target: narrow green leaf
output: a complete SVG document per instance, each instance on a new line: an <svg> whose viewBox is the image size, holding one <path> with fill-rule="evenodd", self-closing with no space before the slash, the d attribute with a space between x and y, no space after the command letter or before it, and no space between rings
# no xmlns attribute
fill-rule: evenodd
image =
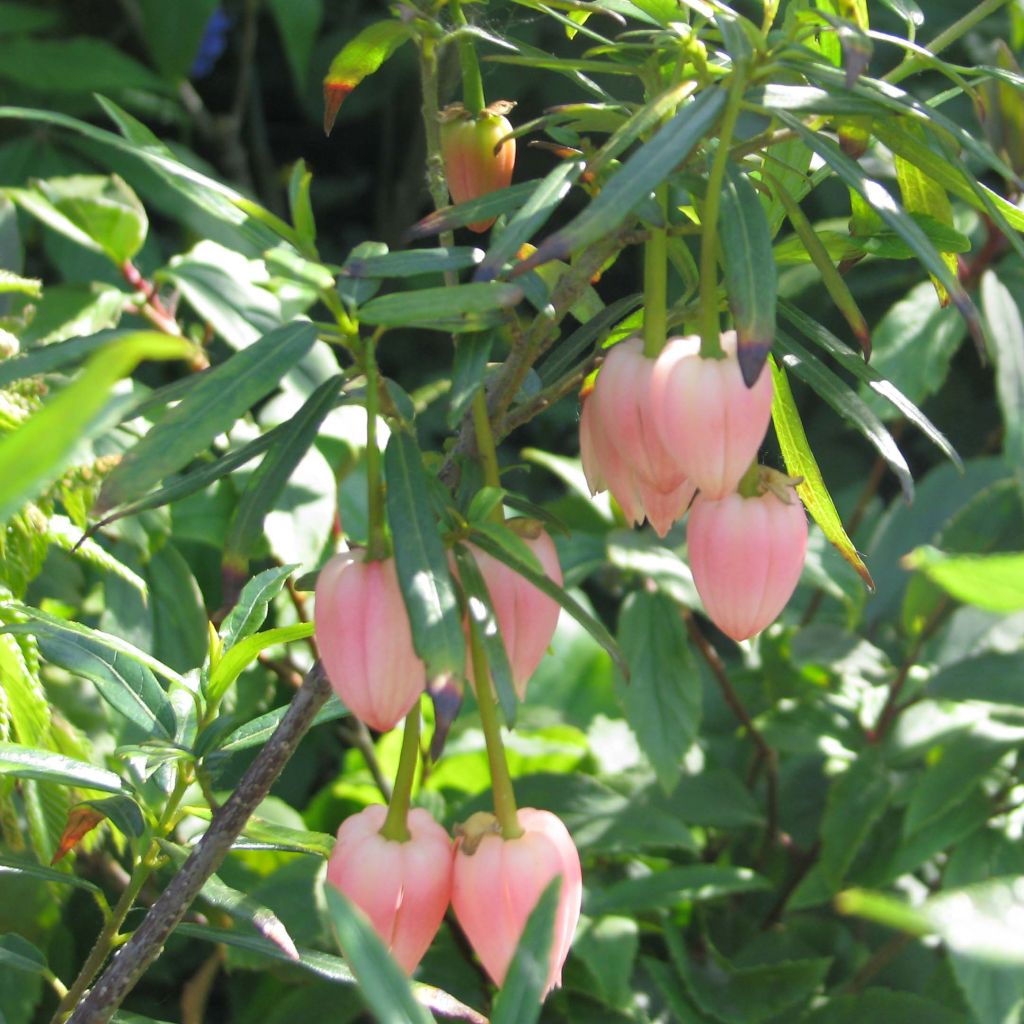
<svg viewBox="0 0 1024 1024"><path fill-rule="evenodd" d="M176 721L173 706L156 677L156 673L180 685L185 685L181 676L149 655L118 638L75 622L61 619L36 609L19 608L20 614L29 616L29 622L8 624L2 630L11 633L26 633L37 637L44 658L75 674L92 681L103 698L116 710L150 734L161 734L167 739L175 737Z"/></svg>
<svg viewBox="0 0 1024 1024"><path fill-rule="evenodd" d="M447 423L452 430L456 429L484 381L484 377L494 338L492 331L475 334L469 334L457 342L455 353L447 417Z"/></svg>
<svg viewBox="0 0 1024 1024"><path fill-rule="evenodd" d="M79 377L60 392L20 427L0 440L0 521L5 520L25 502L35 497L62 472L74 449L104 405L115 382L132 371L138 363L146 359L176 359L188 357L193 347L184 340L148 331L139 331L123 335L93 354Z"/></svg>
<svg viewBox="0 0 1024 1024"><path fill-rule="evenodd" d="M616 690L629 722L665 793L671 793L681 774L683 759L697 734L701 716L702 682L692 655L679 607L665 594L639 591L628 596L619 617L618 642L630 666L629 684L620 676L616 680Z"/></svg>
<svg viewBox="0 0 1024 1024"><path fill-rule="evenodd" d="M797 486L797 492L803 503L827 538L858 573L870 590L874 590L874 583L867 568L844 529L810 447L784 370L772 359L770 363L774 389L772 407L772 418L788 474L803 479Z"/></svg>
<svg viewBox="0 0 1024 1024"><path fill-rule="evenodd" d="M547 238L529 258L516 266L513 277L553 259L562 259L618 228L642 200L683 162L716 122L725 105L726 91L717 86L712 86L700 93L692 103L687 104L645 144L635 151L585 209L565 227Z"/></svg>
<svg viewBox="0 0 1024 1024"><path fill-rule="evenodd" d="M913 499L914 488L912 474L892 435L875 413L845 382L823 364L812 359L804 348L783 332L778 330L776 337L777 346L781 353L779 363L805 381L842 416L855 426L876 449L896 475L908 502Z"/></svg>
<svg viewBox="0 0 1024 1024"><path fill-rule="evenodd" d="M288 710L285 706L259 716L231 732L223 741L217 745L217 749L227 752L233 752L261 745L269 739ZM310 727L347 716L349 712L333 694L314 718Z"/></svg>
<svg viewBox="0 0 1024 1024"><path fill-rule="evenodd" d="M143 439L131 448L103 484L95 510L100 512L137 497L170 474L183 467L200 451L208 447L215 437L229 429L238 417L278 385L283 374L308 352L316 338L316 328L310 323L295 322L278 328L207 373L185 396L178 405L164 416Z"/></svg>
<svg viewBox="0 0 1024 1024"><path fill-rule="evenodd" d="M1024 322L1014 296L992 270L983 275L981 282L982 307L989 326L996 372L996 390L1004 425L1003 449L1007 462L1019 473L1024 472L1024 380Z"/></svg>
<svg viewBox="0 0 1024 1024"><path fill-rule="evenodd" d="M220 701L239 675L255 661L259 653L269 647L311 637L314 633L314 624L310 622L300 622L295 624L255 633L237 641L223 656L217 663L211 674L206 688L209 701L214 704Z"/></svg>
<svg viewBox="0 0 1024 1024"><path fill-rule="evenodd" d="M343 377L336 375L323 382L284 425L286 429L281 433L257 470L250 477L240 497L229 527L223 550L222 561L225 566L239 567L247 565L263 535L264 520L273 509L298 464L316 440L321 425L335 404Z"/></svg>
<svg viewBox="0 0 1024 1024"><path fill-rule="evenodd" d="M747 868L697 864L667 868L646 876L616 882L588 896L586 911L592 916L620 913L634 915L690 902L700 902L750 892L767 891L772 887L764 877Z"/></svg>
<svg viewBox="0 0 1024 1024"><path fill-rule="evenodd" d="M765 212L757 193L747 178L731 161L727 161L722 192L718 232L728 301L737 334L737 355L745 383L751 388L761 373L771 347L775 329L777 282L770 230Z"/></svg>
<svg viewBox="0 0 1024 1024"><path fill-rule="evenodd" d="M34 945L20 935L12 932L0 936L0 966L11 968L22 972L38 974L47 974L48 970L44 954Z"/></svg>
<svg viewBox="0 0 1024 1024"><path fill-rule="evenodd" d="M956 599L993 612L1008 613L1024 609L1024 553L980 555L947 554L933 547L925 546L911 551L902 561L905 568L920 571Z"/></svg>
<svg viewBox="0 0 1024 1024"><path fill-rule="evenodd" d="M537 185L532 181L528 181L506 187L469 201L440 209L429 214L414 225L406 233L406 239L412 240L453 230L481 220L486 220L519 208L531 197Z"/></svg>
<svg viewBox="0 0 1024 1024"><path fill-rule="evenodd" d="M292 564L265 570L254 577L244 586L237 602L221 624L220 636L227 651L241 640L258 630L265 620L270 602L281 590L290 575L299 566Z"/></svg>
<svg viewBox="0 0 1024 1024"><path fill-rule="evenodd" d="M330 923L339 946L359 983L361 993L377 1019L395 1024L431 1024L432 1018L416 1001L407 978L389 954L363 914L335 886L327 885L325 891Z"/></svg>
<svg viewBox="0 0 1024 1024"><path fill-rule="evenodd" d="M367 76L375 72L413 34L411 25L396 19L376 21L367 26L345 45L332 60L323 84L325 108L324 119L324 134L330 134L341 105L354 88Z"/></svg>
<svg viewBox="0 0 1024 1024"><path fill-rule="evenodd" d="M30 748L11 743L0 742L0 774L120 794L122 787L120 778L114 773L91 764L48 751Z"/></svg>
<svg viewBox="0 0 1024 1024"><path fill-rule="evenodd" d="M962 470L962 460L947 438L923 412L894 384L879 372L877 368L863 362L834 335L819 323L788 302L780 302L781 315L806 337L826 350L840 365L866 384L873 392L886 400L904 417L918 428L956 466Z"/></svg>
<svg viewBox="0 0 1024 1024"><path fill-rule="evenodd" d="M440 287L390 294L373 299L358 309L358 318L365 323L389 326L412 326L449 332L477 331L501 321L509 310L523 299L523 289L516 285L501 283L476 283L447 287Z"/></svg>
<svg viewBox="0 0 1024 1024"><path fill-rule="evenodd" d="M562 881L562 877L557 874L545 888L527 921L501 988L495 1000L490 1019L492 1024L534 1024L539 1019L549 970L549 955L553 939Z"/></svg>
<svg viewBox="0 0 1024 1024"><path fill-rule="evenodd" d="M489 250L486 257L474 274L474 281L481 282L489 281L499 274L506 263L515 258L520 250L549 219L584 169L583 161L567 161L555 166L538 185L528 200L514 215Z"/></svg>
<svg viewBox="0 0 1024 1024"><path fill-rule="evenodd" d="M395 563L412 631L414 648L425 664L430 678L450 673L460 677L464 673L466 653L460 613L446 554L432 510L428 480L415 439L404 431L394 431L388 441L384 459L387 484L387 513L393 539Z"/></svg>
<svg viewBox="0 0 1024 1024"><path fill-rule="evenodd" d="M34 278L26 278L7 269L0 268L0 294L20 293L33 298L40 298L42 294L42 280Z"/></svg>
<svg viewBox="0 0 1024 1024"><path fill-rule="evenodd" d="M539 567L513 547L505 536L511 531L496 529L489 524L481 524L472 530L469 540L477 546L517 572L539 589L557 601L609 654L621 673L628 677L629 665L620 647L602 623L593 616L566 591L551 580Z"/></svg>
<svg viewBox="0 0 1024 1024"><path fill-rule="evenodd" d="M7 874L22 876L77 888L96 894L101 892L98 886L72 873L52 868L11 856L0 855L0 876Z"/></svg>
<svg viewBox="0 0 1024 1024"><path fill-rule="evenodd" d="M350 256L344 264L341 276L360 279L385 278L401 278L455 271L478 266L485 258L484 250L476 247L440 247L429 249L411 249L387 253L382 255Z"/></svg>
<svg viewBox="0 0 1024 1024"><path fill-rule="evenodd" d="M513 728L516 719L518 703L504 639L501 635L486 583L470 551L464 545L456 545L454 551L459 579L466 599L468 616L476 626L483 643L495 689L508 727Z"/></svg>
<svg viewBox="0 0 1024 1024"><path fill-rule="evenodd" d="M801 120L781 110L778 114L781 121L798 133L808 147L818 154L836 173L843 182L863 196L872 209L910 246L923 266L940 282L963 317L980 350L985 351L984 334L978 312L966 291L952 273L943 258L916 222L892 197L882 185L867 176L859 164L848 157L828 138L805 127Z"/></svg>

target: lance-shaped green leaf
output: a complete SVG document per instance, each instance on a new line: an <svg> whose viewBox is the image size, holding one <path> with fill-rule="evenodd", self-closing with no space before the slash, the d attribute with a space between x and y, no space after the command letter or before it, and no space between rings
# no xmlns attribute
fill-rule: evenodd
<svg viewBox="0 0 1024 1024"><path fill-rule="evenodd" d="M776 339L781 364L805 381L842 416L855 426L876 449L896 475L908 501L912 500L914 491L913 478L905 459L890 432L870 407L840 378L822 363L811 359L804 347L779 330Z"/></svg>
<svg viewBox="0 0 1024 1024"><path fill-rule="evenodd" d="M390 294L373 299L358 309L358 317L363 322L391 327L410 326L450 332L478 331L501 322L509 310L520 302L523 296L522 287L505 283L472 283L449 287L440 287Z"/></svg>
<svg viewBox="0 0 1024 1024"><path fill-rule="evenodd" d="M984 333L978 311L964 288L952 273L941 255L918 224L892 197L881 184L868 177L861 166L844 154L835 143L820 133L812 132L799 119L781 110L777 115L781 121L798 133L805 143L831 167L845 184L859 193L887 225L909 245L921 263L943 286L966 322L980 352L985 352Z"/></svg>
<svg viewBox="0 0 1024 1024"><path fill-rule="evenodd" d="M0 742L0 776L6 775L113 793L121 793L122 786L120 778L114 773L85 762L48 751L31 748L12 743Z"/></svg>
<svg viewBox="0 0 1024 1024"><path fill-rule="evenodd" d="M995 271L988 271L983 275L981 283L982 308L989 325L996 373L996 390L1004 425L1003 449L1007 461L1019 474L1024 473L1024 320L1014 295L996 275Z"/></svg>
<svg viewBox="0 0 1024 1024"><path fill-rule="evenodd" d="M216 745L217 749L232 752L261 745L269 739L288 710L287 705L253 719L231 732ZM338 719L349 714L347 710L333 693L327 702L314 718L311 726Z"/></svg>
<svg viewBox="0 0 1024 1024"><path fill-rule="evenodd" d="M836 306L845 318L857 339L866 360L871 356L871 337L867 323L843 276L838 272L826 248L797 202L776 178L766 175L772 183L774 196L782 205L790 222L822 278L822 282Z"/></svg>
<svg viewBox="0 0 1024 1024"><path fill-rule="evenodd" d="M297 565L291 564L265 570L254 577L244 586L237 602L221 624L220 634L225 650L229 650L234 644L258 630L266 618L270 601L278 594Z"/></svg>
<svg viewBox="0 0 1024 1024"><path fill-rule="evenodd" d="M515 722L518 703L504 639L501 635L491 598L484 579L470 551L462 545L456 545L454 551L459 579L466 599L467 614L475 625L483 644L494 685L507 724L511 729Z"/></svg>
<svg viewBox="0 0 1024 1024"><path fill-rule="evenodd" d="M144 359L184 359L192 353L192 346L182 339L147 331L138 331L122 336L93 353L79 377L55 396L21 426L0 440L0 521L5 520L27 501L35 497L62 472L75 447L88 432L88 428L102 409L115 382L132 371Z"/></svg>
<svg viewBox="0 0 1024 1024"><path fill-rule="evenodd" d="M539 184L524 205L517 211L488 252L486 258L474 273L474 280L480 282L490 281L499 274L503 266L517 255L522 245L530 239L549 219L584 169L583 161L567 161L554 167Z"/></svg>
<svg viewBox="0 0 1024 1024"><path fill-rule="evenodd" d="M259 654L268 647L310 637L314 632L314 624L309 622L301 622L252 634L235 643L216 664L210 676L206 689L209 700L215 704L221 699L240 674L254 662Z"/></svg>
<svg viewBox="0 0 1024 1024"><path fill-rule="evenodd" d="M96 507L100 512L139 496L170 474L180 469L217 437L231 428L237 418L278 385L282 376L308 352L316 338L316 328L310 323L296 322L277 328L209 372L131 449L104 482Z"/></svg>
<svg viewBox="0 0 1024 1024"><path fill-rule="evenodd" d="M920 571L957 600L994 612L1009 613L1024 609L1024 553L980 555L947 554L931 546L923 546L916 549L904 557L901 564L906 568Z"/></svg>
<svg viewBox="0 0 1024 1024"><path fill-rule="evenodd" d="M27 861L17 857L0 855L0 875L17 875L57 884L65 885L82 889L96 895L101 895L101 891L98 886L70 872L43 866L31 861Z"/></svg>
<svg viewBox="0 0 1024 1024"><path fill-rule="evenodd" d="M905 208L912 213L923 213L943 223L953 227L953 213L951 204L945 189L920 168L910 161L896 154L895 159L896 176ZM924 130L920 125L913 123L904 123L902 129L920 142L924 144ZM953 275L957 273L957 256L951 253L941 253L942 258ZM931 275L941 304L945 305L949 300L943 283Z"/></svg>
<svg viewBox="0 0 1024 1024"><path fill-rule="evenodd" d="M377 1020L406 1024L431 1024L432 1018L416 1001L408 980L392 958L364 915L335 886L327 885L325 891L330 925L340 948L359 983L361 993Z"/></svg>
<svg viewBox="0 0 1024 1024"><path fill-rule="evenodd" d="M37 947L17 933L12 932L0 936L0 966L11 968L22 972L45 975L49 973L45 957Z"/></svg>
<svg viewBox="0 0 1024 1024"><path fill-rule="evenodd" d="M468 334L457 342L453 366L447 418L447 423L451 429L455 429L468 409L477 392L484 382L488 359L491 351L494 335L492 331L474 334Z"/></svg>
<svg viewBox="0 0 1024 1024"><path fill-rule="evenodd" d="M785 372L774 360L770 360L773 384L772 418L787 471L791 476L803 478L797 486L797 492L807 510L829 540L858 573L870 589L874 590L874 583L869 572L844 528L809 445Z"/></svg>
<svg viewBox="0 0 1024 1024"><path fill-rule="evenodd" d="M3 632L24 633L37 637L43 658L72 673L92 681L103 698L116 710L150 734L158 733L169 739L175 736L176 722L173 706L154 673L183 686L182 677L156 659L118 638L75 622L61 619L34 608L19 608L20 615L29 615L29 621L4 625Z"/></svg>
<svg viewBox="0 0 1024 1024"><path fill-rule="evenodd" d="M761 373L771 347L775 329L777 281L769 224L761 201L747 178L731 161L727 161L722 190L718 230L728 301L737 335L737 357L745 383L751 388Z"/></svg>
<svg viewBox="0 0 1024 1024"><path fill-rule="evenodd" d="M387 488L387 513L394 545L394 557L404 602L409 615L414 648L425 664L430 679L449 673L460 676L464 673L466 653L460 612L446 554L432 509L428 479L415 438L403 431L394 431L388 441L384 459Z"/></svg>
<svg viewBox="0 0 1024 1024"><path fill-rule="evenodd" d="M511 568L560 604L609 654L621 672L628 678L629 665L620 647L602 623L593 616L573 597L543 572L529 548L510 530L497 527L491 524L479 524L472 531L469 539L478 547Z"/></svg>
<svg viewBox="0 0 1024 1024"><path fill-rule="evenodd" d="M866 364L838 338L822 325L788 302L784 301L779 304L782 315L806 337L823 348L845 369L868 385L874 392L887 400L910 422L914 424L957 467L962 469L962 460L947 438L918 407L891 382L870 365Z"/></svg>
<svg viewBox="0 0 1024 1024"><path fill-rule="evenodd" d="M263 534L264 520L273 509L296 467L316 440L320 426L335 404L342 378L338 374L319 385L300 408L284 425L284 429L256 471L247 482L229 526L222 559L225 566L244 571Z"/></svg>
<svg viewBox="0 0 1024 1024"><path fill-rule="evenodd" d="M455 271L477 266L485 259L485 253L481 248L465 246L415 249L384 253L380 255L350 256L343 266L341 276L360 279L369 278L399 278Z"/></svg>
<svg viewBox="0 0 1024 1024"><path fill-rule="evenodd" d="M562 881L561 875L556 875L544 890L529 916L517 946L504 981L495 1001L490 1020L492 1024L535 1024L540 1015L546 987L551 947L553 940Z"/></svg>
<svg viewBox="0 0 1024 1024"><path fill-rule="evenodd" d="M727 92L718 86L711 86L664 124L650 141L636 150L586 208L564 228L547 238L529 258L516 266L514 276L553 259L562 259L615 230L624 222L634 208L685 159L714 125L725 106Z"/></svg>
<svg viewBox="0 0 1024 1024"><path fill-rule="evenodd" d="M519 208L527 201L537 188L533 180L509 186L480 197L435 211L420 220L406 232L406 241L450 231L477 221L487 220Z"/></svg>
<svg viewBox="0 0 1024 1024"><path fill-rule="evenodd" d="M692 655L679 607L666 594L638 591L627 598L620 615L618 640L632 670L628 684L621 677L616 680L616 690L630 726L635 733L665 792L671 793L682 771L683 759L697 733L701 716L702 682Z"/></svg>
<svg viewBox="0 0 1024 1024"><path fill-rule="evenodd" d="M381 20L368 26L346 44L332 61L323 82L324 105L324 134L330 134L341 105L354 88L367 76L373 73L405 42L410 38L411 26L399 20Z"/></svg>

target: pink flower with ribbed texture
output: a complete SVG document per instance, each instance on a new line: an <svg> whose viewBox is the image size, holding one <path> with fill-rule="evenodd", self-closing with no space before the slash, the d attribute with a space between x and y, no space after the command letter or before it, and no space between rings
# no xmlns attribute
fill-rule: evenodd
<svg viewBox="0 0 1024 1024"><path fill-rule="evenodd" d="M789 503L770 491L752 498L733 494L717 501L699 494L691 509L687 530L689 562L696 586L709 617L722 632L738 641L752 637L773 622L789 600L801 575L809 532L803 506L791 489L787 487Z"/></svg>
<svg viewBox="0 0 1024 1024"><path fill-rule="evenodd" d="M606 489L615 497L629 523L640 524L646 518L660 536L665 537L673 522L684 515L695 491L673 455L662 444L652 416L651 392L657 360L645 357L640 338L632 338L611 348L591 393L584 400L580 423L580 446L583 469L592 495Z"/></svg>
<svg viewBox="0 0 1024 1024"><path fill-rule="evenodd" d="M475 815L463 825L464 835L456 840L452 889L452 907L462 929L491 979L501 986L529 916L547 885L559 874L562 879L559 903L556 915L545 994L561 984L561 970L570 948L579 918L582 898L582 875L578 852L565 826L555 815L543 810L521 808L516 817L525 834L507 841L496 830L493 815Z"/></svg>
<svg viewBox="0 0 1024 1024"><path fill-rule="evenodd" d="M736 334L731 330L721 335L721 345L727 355L722 359L704 359L699 355L700 341L696 336L670 338L656 362L649 390L649 417L656 423L659 441L675 460L680 471L708 498L721 498L732 492L755 458L767 432L771 415L772 389L770 374L761 374L753 388L746 388L736 356Z"/></svg>
<svg viewBox="0 0 1024 1024"><path fill-rule="evenodd" d="M559 617L560 607L557 602L502 562L472 545L468 545L486 585L511 668L514 686L520 699L524 699L529 679L542 660L552 640ZM543 528L519 530L520 537L535 555L547 576L560 586L563 579L555 545ZM467 663L467 678L474 683L471 659Z"/></svg>
<svg viewBox="0 0 1024 1024"><path fill-rule="evenodd" d="M413 649L411 631L393 559L366 561L364 551L356 550L337 554L321 570L316 589L315 620L317 646L328 677L340 700L366 724L381 732L391 730L413 707L426 685L426 669Z"/></svg>
<svg viewBox="0 0 1024 1024"><path fill-rule="evenodd" d="M336 843L328 863L327 879L362 910L397 962L407 974L411 974L429 947L440 926L450 900L452 879L452 844L448 835L426 810L415 808L408 813L407 826L412 838L404 842L389 840L380 834L388 809L381 805L373 805L346 819L338 830Z"/></svg>

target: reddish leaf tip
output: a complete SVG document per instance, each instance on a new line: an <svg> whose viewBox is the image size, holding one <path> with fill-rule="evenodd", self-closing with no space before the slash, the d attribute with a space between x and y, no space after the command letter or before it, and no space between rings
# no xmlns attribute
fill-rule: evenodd
<svg viewBox="0 0 1024 1024"><path fill-rule="evenodd" d="M323 87L324 105L324 127L325 135L330 136L341 105L355 87L352 83L338 80L325 79Z"/></svg>

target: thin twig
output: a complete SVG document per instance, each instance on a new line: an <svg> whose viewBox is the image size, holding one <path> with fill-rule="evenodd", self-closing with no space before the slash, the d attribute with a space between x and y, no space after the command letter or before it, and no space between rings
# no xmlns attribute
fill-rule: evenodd
<svg viewBox="0 0 1024 1024"><path fill-rule="evenodd" d="M371 736L367 727L362 721L353 716L339 723L339 730L345 743L360 752L377 787L386 802L390 803L392 790L391 783L382 771Z"/></svg>
<svg viewBox="0 0 1024 1024"><path fill-rule="evenodd" d="M330 693L330 686L318 662L309 672L276 730L246 772L235 791L213 817L207 831L128 941L119 951L91 990L69 1018L70 1024L106 1024L148 968L160 954L167 940L204 884L217 869L255 809L266 796Z"/></svg>
<svg viewBox="0 0 1024 1024"><path fill-rule="evenodd" d="M851 979L838 989L835 995L858 994L874 976L893 961L915 937L907 933L900 933L891 938L875 952L855 974Z"/></svg>
<svg viewBox="0 0 1024 1024"><path fill-rule="evenodd" d="M776 751L765 740L732 685L722 659L704 634L692 613L687 609L683 609L683 616L691 639L708 665L719 686L727 705L744 728L757 748L759 760L764 764L767 789L767 814L764 845L759 857L763 856L769 845L776 841L778 834L778 767Z"/></svg>

